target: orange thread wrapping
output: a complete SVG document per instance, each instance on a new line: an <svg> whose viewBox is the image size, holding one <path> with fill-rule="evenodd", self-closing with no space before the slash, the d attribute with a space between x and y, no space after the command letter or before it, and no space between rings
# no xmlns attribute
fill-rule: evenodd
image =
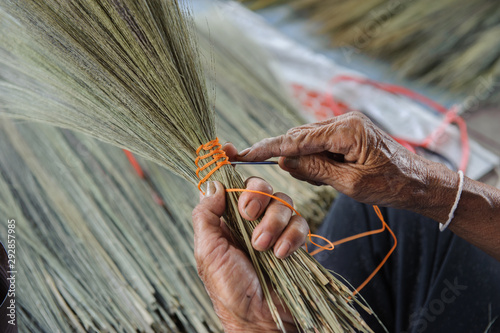
<svg viewBox="0 0 500 333"><path fill-rule="evenodd" d="M196 174L200 180L198 184L198 189L204 194L206 193L201 190L201 185L210 178L211 175L224 165L229 164L228 158L226 154L223 150L218 138L208 142L209 143L204 144L197 148L196 153L199 156L195 159L195 163L197 167ZM205 170L215 164L215 167L211 170L202 178L200 176L200 172ZM212 160L200 167L199 163L201 160L212 157ZM201 156L200 157L200 153L202 150L210 152Z"/></svg>
<svg viewBox="0 0 500 333"><path fill-rule="evenodd" d="M320 235L313 234L309 231L308 236L309 242L319 248L309 254L314 255L325 250L332 251L337 245L367 236L380 233L387 229L394 240L394 245L376 268L358 288L353 292L353 296L357 294L375 275L383 266L397 246L397 239L392 231L386 223L380 210L377 206L372 206L382 223L382 228L375 230L369 231L355 235L333 242ZM201 189L201 185L208 180L210 176L222 166L230 163L217 138L201 146L195 151L198 155L202 150L209 151L208 153L198 157L194 160L197 167L196 175L201 179L198 185L198 189L205 194ZM226 192L250 192L267 196L278 201L289 208L299 216L302 216L294 207L282 199L273 195L260 191L245 189L226 189ZM126 150L124 151L135 170L141 178L145 179L145 174L133 154ZM208 168L215 163L215 167L202 178L199 176L200 172ZM312 241L312 237L320 239L326 242L328 246L323 246ZM199 160L212 157L211 161L199 168ZM163 204L162 199L158 197L162 206ZM307 250L307 242L306 244L306 252Z"/></svg>
<svg viewBox="0 0 500 333"><path fill-rule="evenodd" d="M201 189L201 185L209 179L212 174L222 166L230 163L226 154L223 150L218 138L217 138L197 148L196 153L198 156L202 150L209 152L201 156L199 156L194 160L197 167L196 174L199 179L198 188L203 194L205 194ZM321 249L330 251L334 249L334 245L330 241L323 237L318 235L312 234L309 232L308 236L310 243L320 248ZM301 216L300 213L284 200L275 196L264 192L245 189L226 189L226 192L248 192L260 194L267 196L280 202L289 208L298 215ZM328 246L323 246L312 241L313 237L321 239L328 243ZM208 168L215 163L215 167L211 170L201 179L200 172ZM199 165L200 160L201 160L212 157L212 160L201 167Z"/></svg>

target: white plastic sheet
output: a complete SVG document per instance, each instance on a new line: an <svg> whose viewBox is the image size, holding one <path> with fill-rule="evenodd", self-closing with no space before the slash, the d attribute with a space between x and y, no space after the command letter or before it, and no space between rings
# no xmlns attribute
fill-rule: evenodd
<svg viewBox="0 0 500 333"><path fill-rule="evenodd" d="M391 134L406 139L418 142L422 140L430 134L440 125L443 116L409 99L386 92L369 85L352 82L343 82L332 86L330 82L333 78L342 75L364 77L363 73L338 65L332 60L321 54L315 53L285 36L254 13L234 2L228 2L220 5L225 17L230 19L255 42L260 45L270 53L270 64L278 77L289 87L295 84L323 93L330 93L337 100L342 101L353 109L362 111ZM478 179L500 164L500 158L487 150L474 141L470 139L470 156L466 175L471 178ZM459 165L462 153L459 130L454 126L448 126L443 134L436 143L429 145L430 149L446 157L455 165ZM306 118L312 121L316 120L311 114L305 113Z"/></svg>

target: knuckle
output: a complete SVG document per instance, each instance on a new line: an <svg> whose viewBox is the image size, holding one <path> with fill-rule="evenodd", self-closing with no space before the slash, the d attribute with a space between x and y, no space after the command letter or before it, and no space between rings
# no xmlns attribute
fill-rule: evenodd
<svg viewBox="0 0 500 333"><path fill-rule="evenodd" d="M245 181L245 186L247 186L247 187L252 184L256 181L258 180L256 179L261 179L260 177L256 176L252 176L248 178Z"/></svg>
<svg viewBox="0 0 500 333"><path fill-rule="evenodd" d="M368 117L364 114L361 112L357 111L353 111L352 113L352 117L350 118L351 126L358 129L363 128L368 128L372 127L373 124L369 117Z"/></svg>
<svg viewBox="0 0 500 333"><path fill-rule="evenodd" d="M364 126L364 121L360 117L354 116L350 119L350 124L351 128L356 129L357 129Z"/></svg>
<svg viewBox="0 0 500 333"><path fill-rule="evenodd" d="M277 192L273 194L274 196L279 198L283 200L289 204L289 205L293 207L293 202L292 198L287 195L287 194L281 192ZM281 202L280 204L282 204Z"/></svg>
<svg viewBox="0 0 500 333"><path fill-rule="evenodd" d="M292 137L292 138L298 135L302 130L303 129L299 127L296 127L289 129L284 136L285 137Z"/></svg>
<svg viewBox="0 0 500 333"><path fill-rule="evenodd" d="M301 142L303 138L307 136L309 131L304 127L296 127L289 129L286 133L286 134L281 136L280 145L280 150L283 150L282 151L287 149L291 146L295 145Z"/></svg>
<svg viewBox="0 0 500 333"><path fill-rule="evenodd" d="M296 220L296 224L295 222L292 226L292 228L295 232L296 236L298 239L302 239L306 237L309 232L309 227L305 219L301 217L298 217Z"/></svg>
<svg viewBox="0 0 500 333"><path fill-rule="evenodd" d="M273 192L273 188L272 187L268 182L261 178L256 176L252 176L245 181L245 185L247 189L259 190L260 191L268 193L272 193Z"/></svg>
<svg viewBox="0 0 500 333"><path fill-rule="evenodd" d="M356 119L360 121L365 121L369 118L366 115L359 111L353 111L349 113L351 115L353 119Z"/></svg>
<svg viewBox="0 0 500 333"><path fill-rule="evenodd" d="M204 212L203 211L199 204L198 206L195 207L192 212L192 220L193 222L197 222L203 219Z"/></svg>
<svg viewBox="0 0 500 333"><path fill-rule="evenodd" d="M273 238L275 238L281 234L286 227L288 223L288 219L282 214L275 214L272 216L268 216L265 221L261 222L262 225L263 223L263 230L273 235Z"/></svg>

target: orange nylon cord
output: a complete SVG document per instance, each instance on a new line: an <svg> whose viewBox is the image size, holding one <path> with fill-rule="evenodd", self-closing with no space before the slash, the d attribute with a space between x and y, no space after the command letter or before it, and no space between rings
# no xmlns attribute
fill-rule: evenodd
<svg viewBox="0 0 500 333"><path fill-rule="evenodd" d="M318 247L318 249L309 254L314 255L324 250L331 251L337 245L367 236L383 232L386 228L394 239L394 245L382 261L361 285L353 292L353 296L360 292L382 267L395 249L397 245L397 239L392 231L386 223L378 206L372 206L382 223L382 228L377 230L369 231L348 237L335 242L332 242L321 235L312 234L309 230L308 237L310 243ZM217 138L201 146L196 151L198 156L202 150L209 152L196 158L195 161L197 168L196 174L200 180L198 184L198 189L205 195L200 186L209 179L212 174L224 165L229 164L228 158ZM302 215L283 199L267 193L259 191L246 189L226 189L226 192L247 192L259 194L267 196L278 201L290 209L299 216ZM200 172L215 164L215 167L201 179ZM320 239L326 242L329 246L323 246L312 241L312 237ZM199 161L211 157L213 160L200 167ZM307 242L306 244L306 252L307 250Z"/></svg>
<svg viewBox="0 0 500 333"><path fill-rule="evenodd" d="M385 223L384 225L383 223L382 228L370 231L365 232L351 236L341 239L332 243L335 246L354 240L364 237L376 234L383 232L386 228L386 227ZM323 251L322 249L317 249L309 254L314 255Z"/></svg>
<svg viewBox="0 0 500 333"><path fill-rule="evenodd" d="M309 230L308 237L310 242L321 249L322 250L326 250L330 251L334 249L334 244L330 241L322 236L314 234L312 234ZM270 194L263 192L254 190L242 189L226 189L226 192L247 192L259 194L267 196L278 201L284 205L289 208L299 216L301 216L301 214L288 203L284 200L280 198ZM312 237L318 238L323 240L328 243L328 247L323 246L316 243L312 241ZM306 251L307 249L307 243L306 245Z"/></svg>
<svg viewBox="0 0 500 333"><path fill-rule="evenodd" d="M199 156L195 159L195 163L197 167L196 174L200 180L198 184L198 188L205 196L205 192L201 191L201 185L210 178L211 175L224 165L229 164L228 158L226 154L223 150L218 138L217 138L197 148L196 153L198 156L202 150L206 151L210 151L209 153ZM210 171L202 178L199 176L200 172L208 168L215 163L215 167ZM199 165L199 161L211 157L213 160L200 167ZM222 161L218 160L222 159Z"/></svg>
<svg viewBox="0 0 500 333"><path fill-rule="evenodd" d="M344 238L334 242L328 242L333 246L334 246L364 237L380 233L387 229L393 238L394 240L394 244L390 250L381 262L375 269L367 278L364 282L360 284L353 293L353 297L362 290L366 285L376 274L382 267L386 262L392 253L395 249L397 245L397 239L395 235L385 221L381 212L378 206L374 205L373 207L378 217L382 223L382 228L370 231L364 232L359 234ZM319 248L309 254L314 255L323 251L323 249Z"/></svg>
<svg viewBox="0 0 500 333"><path fill-rule="evenodd" d="M387 229L393 238L394 240L394 244L382 261L360 286L359 285L353 293L353 297L354 296L361 291L372 278L373 278L386 262L392 253L395 249L397 245L397 239L395 235L391 229L389 227L385 221L383 216L378 206L374 205L373 207L377 215L381 221L383 225L383 227Z"/></svg>
<svg viewBox="0 0 500 333"><path fill-rule="evenodd" d="M301 214L296 210L288 203L284 200L280 198L270 194L260 191L245 189L226 189L226 192L247 192L259 194L267 196L274 199L278 201L289 208L299 216L301 216Z"/></svg>

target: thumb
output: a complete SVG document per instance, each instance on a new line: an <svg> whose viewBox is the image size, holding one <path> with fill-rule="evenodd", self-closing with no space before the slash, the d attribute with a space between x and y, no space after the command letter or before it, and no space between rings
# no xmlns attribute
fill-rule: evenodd
<svg viewBox="0 0 500 333"><path fill-rule="evenodd" d="M224 187L220 182L214 181L208 183L206 194L195 208L192 215L195 243L195 247L202 247L204 251L210 251L216 242L213 241L223 236L223 230L221 227L221 217L226 207L225 192Z"/></svg>

